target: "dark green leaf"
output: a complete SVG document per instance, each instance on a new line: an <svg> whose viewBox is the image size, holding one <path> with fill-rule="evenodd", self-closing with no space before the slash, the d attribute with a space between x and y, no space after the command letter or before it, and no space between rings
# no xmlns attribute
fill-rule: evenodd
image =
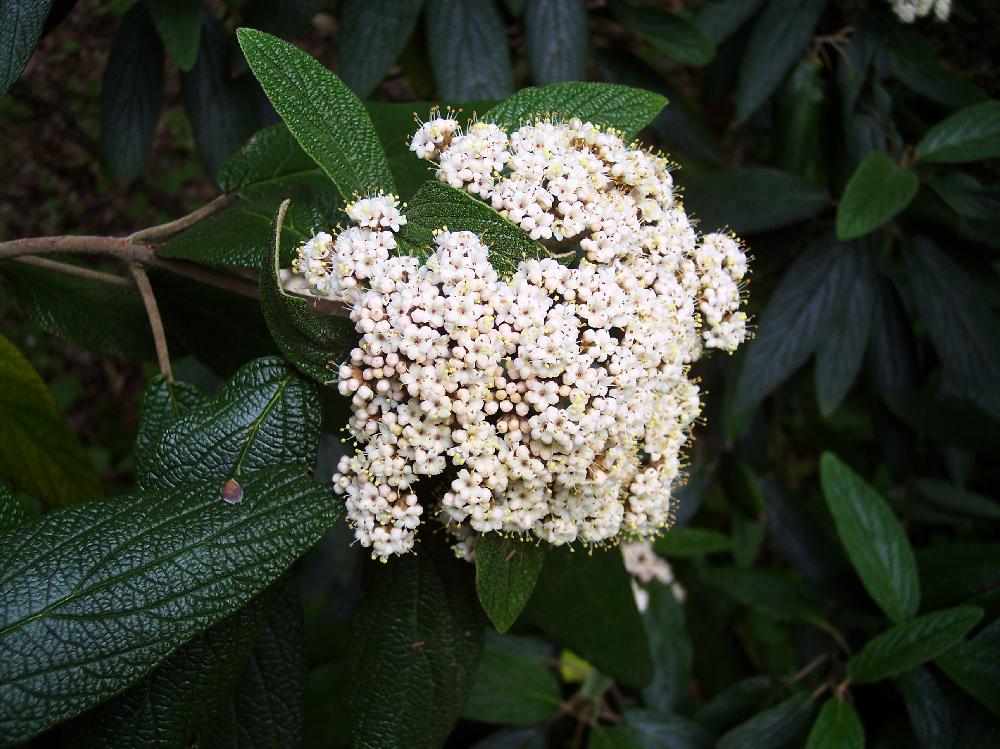
<svg viewBox="0 0 1000 749"><path fill-rule="evenodd" d="M196 62L201 33L201 0L144 0L147 9L164 44L181 70L188 71Z"/></svg>
<svg viewBox="0 0 1000 749"><path fill-rule="evenodd" d="M140 172L149 155L163 102L164 82L164 50L144 4L137 2L124 17L115 38L101 84L101 124L100 141L103 158L116 178L128 181Z"/></svg>
<svg viewBox="0 0 1000 749"><path fill-rule="evenodd" d="M979 593L1000 587L1000 548L996 545L978 544L965 541L961 543L952 543L918 550L917 560L925 604L929 609L961 602Z"/></svg>
<svg viewBox="0 0 1000 749"><path fill-rule="evenodd" d="M190 411L203 399L204 395L198 387L182 382L169 382L161 375L156 375L144 391L140 408L141 415L133 451L136 476L148 476L152 467L150 463L157 445L169 427L179 419Z"/></svg>
<svg viewBox="0 0 1000 749"><path fill-rule="evenodd" d="M919 494L933 504L945 510L990 520L1000 519L1000 504L994 500L976 493L962 489L946 481L934 479L917 478L912 480L913 485Z"/></svg>
<svg viewBox="0 0 1000 749"><path fill-rule="evenodd" d="M612 12L626 28L645 39L658 51L683 64L695 66L706 66L713 59L715 52L715 43L695 24L681 16L650 6L632 6L625 0L612 0L611 5Z"/></svg>
<svg viewBox="0 0 1000 749"><path fill-rule="evenodd" d="M546 749L547 744L544 730L536 726L528 727L509 728L498 731L475 743L469 749Z"/></svg>
<svg viewBox="0 0 1000 749"><path fill-rule="evenodd" d="M688 175L682 181L685 187L685 206L700 219L703 230L709 231L728 226L738 233L753 233L772 230L815 217L830 205L829 196L825 189L787 172L765 167L744 167L726 171Z"/></svg>
<svg viewBox="0 0 1000 749"><path fill-rule="evenodd" d="M894 286L887 276L880 273L877 278L877 286L867 354L874 381L882 392L913 386L915 380L916 356L911 323Z"/></svg>
<svg viewBox="0 0 1000 749"><path fill-rule="evenodd" d="M838 407L853 384L862 365L871 330L873 311L877 304L877 279L870 263L866 258L861 258L856 267L857 272L849 287L841 315L838 320L831 324L826 335L821 341L817 350L815 377L816 398L820 413L824 416L830 416Z"/></svg>
<svg viewBox="0 0 1000 749"><path fill-rule="evenodd" d="M664 556L682 557L697 556L704 554L726 551L730 550L730 539L721 532L709 529L684 527L672 529L655 540L655 552Z"/></svg>
<svg viewBox="0 0 1000 749"><path fill-rule="evenodd" d="M554 547L550 550L526 612L539 628L559 643L594 665L598 670L628 685L640 687L650 682L652 674L648 641L631 591L630 582L617 549L583 552Z"/></svg>
<svg viewBox="0 0 1000 749"><path fill-rule="evenodd" d="M283 0L277 4L272 0L249 0L246 5L244 20L245 25L282 38L288 38L304 30L310 20L330 5L329 0Z"/></svg>
<svg viewBox="0 0 1000 749"><path fill-rule="evenodd" d="M775 677L760 675L743 680L716 695L708 702L700 707L695 715L698 722L716 733L722 733L738 723L744 722L761 709L782 687Z"/></svg>
<svg viewBox="0 0 1000 749"><path fill-rule="evenodd" d="M425 0L346 0L340 4L340 28L338 33L339 51L339 73L345 84L360 98L366 98L373 92L399 56L414 30Z"/></svg>
<svg viewBox="0 0 1000 749"><path fill-rule="evenodd" d="M577 117L582 120L623 131L626 138L631 138L654 119L667 103L663 96L631 87L612 84L567 82L538 88L525 88L488 111L484 119L494 122L505 128L516 128L523 122L534 117L551 113L566 117Z"/></svg>
<svg viewBox="0 0 1000 749"><path fill-rule="evenodd" d="M469 695L462 712L462 718L490 723L522 725L542 721L558 711L561 698L558 680L545 665L541 655L522 652L515 648L503 647L503 638L487 639Z"/></svg>
<svg viewBox="0 0 1000 749"><path fill-rule="evenodd" d="M483 643L483 628L473 588L471 569L441 544L419 542L413 552L384 563L370 562L365 572L364 583L351 625L351 698L353 747L376 749L430 749L442 745L458 719L472 685Z"/></svg>
<svg viewBox="0 0 1000 749"><path fill-rule="evenodd" d="M864 749L864 731L859 717L850 703L838 698L834 698L825 702L806 742L806 749Z"/></svg>
<svg viewBox="0 0 1000 749"><path fill-rule="evenodd" d="M917 667L895 678L895 685L903 697L913 730L921 749L934 749L945 746L953 746L952 735L951 711L947 700L930 671L923 667Z"/></svg>
<svg viewBox="0 0 1000 749"><path fill-rule="evenodd" d="M991 100L962 109L929 130L917 145L917 156L926 162L945 163L971 162L1000 156L1000 101Z"/></svg>
<svg viewBox="0 0 1000 749"><path fill-rule="evenodd" d="M938 54L929 40L918 32L913 32L889 43L887 56L889 73L909 89L943 106L955 109L979 103L989 97L969 78L941 64L938 59Z"/></svg>
<svg viewBox="0 0 1000 749"><path fill-rule="evenodd" d="M52 0L18 0L0 4L0 81L0 96L6 93L12 84L17 80L31 56L39 40L46 19L52 4Z"/></svg>
<svg viewBox="0 0 1000 749"><path fill-rule="evenodd" d="M692 681L693 650L688 633L683 607L668 586L654 581L646 587L649 597L643 620L649 643L654 671L652 681L643 691L644 706L662 713L678 712L689 699Z"/></svg>
<svg viewBox="0 0 1000 749"><path fill-rule="evenodd" d="M746 122L779 86L786 75L806 49L827 0L770 0L756 21L745 53L739 69L739 78L736 95L736 113L738 121Z"/></svg>
<svg viewBox="0 0 1000 749"><path fill-rule="evenodd" d="M733 558L737 566L745 568L751 566L758 553L765 534L765 528L763 522L750 520L740 512L735 512L731 517L731 537Z"/></svg>
<svg viewBox="0 0 1000 749"><path fill-rule="evenodd" d="M939 655L954 645L981 619L984 610L974 607L960 607L930 613L891 628L869 641L847 664L847 676L855 682L862 683L877 681L899 675Z"/></svg>
<svg viewBox="0 0 1000 749"><path fill-rule="evenodd" d="M882 151L875 151L867 156L854 173L846 187L837 211L836 224L838 238L845 241L860 237L876 229L900 213L912 200L919 186L919 180L912 172L899 167L889 155Z"/></svg>
<svg viewBox="0 0 1000 749"><path fill-rule="evenodd" d="M1000 620L995 620L974 637L961 643L937 658L936 663L948 677L985 706L996 716L1000 716L1000 693L997 689L997 685L1000 681Z"/></svg>
<svg viewBox="0 0 1000 749"><path fill-rule="evenodd" d="M501 99L514 93L514 85L507 37L500 14L493 0L428 0L425 18L430 58L441 98L459 101L474 99Z"/></svg>
<svg viewBox="0 0 1000 749"><path fill-rule="evenodd" d="M370 118L358 99L340 80L310 56L282 40L252 29L238 29L239 42L252 69L278 113L302 147L330 177L343 195L368 194L378 190L390 193L394 190L393 179Z"/></svg>
<svg viewBox="0 0 1000 749"><path fill-rule="evenodd" d="M66 505L103 495L102 484L81 445L63 422L48 388L28 361L6 338L0 335L0 475L9 479L17 490L24 491L52 505Z"/></svg>
<svg viewBox="0 0 1000 749"><path fill-rule="evenodd" d="M22 502L4 485L0 483L0 535L25 525L29 522L29 517Z"/></svg>
<svg viewBox="0 0 1000 749"><path fill-rule="evenodd" d="M335 362L346 355L357 343L359 337L349 319L341 314L320 314L306 298L285 293L280 286L279 264L284 248L289 246L290 237L282 230L286 203L279 210L275 222L275 240L270 256L262 266L260 279L261 305L268 328L283 354L301 371L323 384L330 384L336 380Z"/></svg>
<svg viewBox="0 0 1000 749"><path fill-rule="evenodd" d="M777 705L760 713L726 733L717 743L718 749L745 749L750 746L756 749L772 749L783 746L804 732L812 717L815 707L807 694L800 693L786 699Z"/></svg>
<svg viewBox="0 0 1000 749"><path fill-rule="evenodd" d="M475 545L476 589L481 604L498 631L505 632L513 625L530 597L543 564L546 549L538 543L515 536L506 537L498 533L477 535Z"/></svg>
<svg viewBox="0 0 1000 749"><path fill-rule="evenodd" d="M749 19L760 9L764 0L708 0L700 8L694 20L695 24L711 39L717 44L720 44L731 36Z"/></svg>
<svg viewBox="0 0 1000 749"><path fill-rule="evenodd" d="M530 239L525 232L495 211L492 207L465 192L436 181L426 183L413 198L406 211L407 223L400 232L401 242L415 249L415 254L429 254L433 247L433 232L446 226L451 231L473 231L489 248L490 262L501 277L509 278L523 259L548 257L548 251L540 244Z"/></svg>
<svg viewBox="0 0 1000 749"><path fill-rule="evenodd" d="M101 354L139 359L152 358L154 351L145 310L140 295L133 289L109 285L21 263L8 262L0 266L0 271L20 309L44 329L68 342Z"/></svg>
<svg viewBox="0 0 1000 749"><path fill-rule="evenodd" d="M708 584L721 590L736 601L773 617L805 622L828 632L834 631L831 625L820 615L806 598L804 587L786 575L776 571L756 568L748 569L733 567L710 567L701 573Z"/></svg>
<svg viewBox="0 0 1000 749"><path fill-rule="evenodd" d="M821 460L821 481L824 495L845 549L866 590L892 621L898 623L911 619L919 607L920 593L915 561L911 547L899 522L881 496L866 482L832 453L825 452Z"/></svg>
<svg viewBox="0 0 1000 749"><path fill-rule="evenodd" d="M914 390L894 390L883 393L883 398L895 416L916 431L944 444L958 447L974 452L991 453L996 445L1000 443L1000 421L965 398L934 395Z"/></svg>
<svg viewBox="0 0 1000 749"><path fill-rule="evenodd" d="M534 0L526 6L524 17L527 53L534 80L537 84L542 86L560 82L586 79L588 44L587 13L585 0Z"/></svg>
<svg viewBox="0 0 1000 749"><path fill-rule="evenodd" d="M304 475L302 466L270 468L243 478L244 500L234 507L220 500L216 484L199 482L79 505L47 516L22 531L0 537L0 565L7 604L0 636L0 698L12 719L0 725L0 740L9 743L23 740L110 697L144 676L150 669L196 633L219 621L268 585L340 517L340 504L332 501L329 492Z"/></svg>
<svg viewBox="0 0 1000 749"><path fill-rule="evenodd" d="M977 221L987 221L1000 215L1000 190L996 184L986 188L976 179L970 175L957 172L943 174L926 175L924 180L950 208L963 217Z"/></svg>
<svg viewBox="0 0 1000 749"><path fill-rule="evenodd" d="M616 749L709 749L713 746L713 737L711 733L690 719L677 715L666 714L659 711L640 709L629 709L622 717L622 721L608 732L606 743L590 742L589 747L609 747Z"/></svg>
<svg viewBox="0 0 1000 749"><path fill-rule="evenodd" d="M823 165L825 148L823 140L826 123L827 88L823 65L818 59L808 58L798 63L780 91L776 114L777 126L774 136L777 152L776 165L788 172L801 175L815 182L824 182Z"/></svg>

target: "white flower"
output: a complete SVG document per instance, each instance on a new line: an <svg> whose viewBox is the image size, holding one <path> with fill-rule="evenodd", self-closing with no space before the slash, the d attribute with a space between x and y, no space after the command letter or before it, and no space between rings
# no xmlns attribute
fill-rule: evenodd
<svg viewBox="0 0 1000 749"><path fill-rule="evenodd" d="M899 19L905 23L912 23L917 19L933 14L938 21L946 21L950 15L951 9L951 0L889 0L895 13Z"/></svg>

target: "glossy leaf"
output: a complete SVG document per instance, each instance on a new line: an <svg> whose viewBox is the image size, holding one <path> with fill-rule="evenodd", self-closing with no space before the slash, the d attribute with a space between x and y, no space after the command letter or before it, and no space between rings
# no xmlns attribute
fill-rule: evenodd
<svg viewBox="0 0 1000 749"><path fill-rule="evenodd" d="M781 688L780 683L772 676L760 675L742 680L716 695L697 710L695 717L699 723L720 734L737 724L744 722L762 709Z"/></svg>
<svg viewBox="0 0 1000 749"><path fill-rule="evenodd" d="M148 475L152 467L150 464L157 445L170 426L193 409L204 397L204 393L198 388L190 384L177 381L169 382L161 375L156 375L144 391L140 407L141 416L136 436L133 454L136 476Z"/></svg>
<svg viewBox="0 0 1000 749"><path fill-rule="evenodd" d="M665 556L678 557L699 556L705 554L727 551L730 549L730 539L724 534L716 530L697 528L684 527L672 529L655 540L655 549L658 554Z"/></svg>
<svg viewBox="0 0 1000 749"><path fill-rule="evenodd" d="M507 37L501 16L493 1L473 0L428 0L425 21L427 29L427 44L431 63L441 98L459 101L474 99L501 99L514 93L514 83Z"/></svg>
<svg viewBox="0 0 1000 749"><path fill-rule="evenodd" d="M267 197L296 198L294 192L307 185L333 204L340 200L339 194L315 161L307 155L284 124L277 124L259 131L252 136L240 150L232 155L220 168L218 178L221 189L225 192L236 193L248 200Z"/></svg>
<svg viewBox="0 0 1000 749"><path fill-rule="evenodd" d="M544 561L545 547L529 539L522 539L516 536L506 537L498 533L489 533L476 536L475 547L476 588L479 600L498 632L505 632L514 624L531 595Z"/></svg>
<svg viewBox="0 0 1000 749"><path fill-rule="evenodd" d="M832 698L825 702L810 732L805 749L863 749L865 744L863 727L855 709L847 702L839 698Z"/></svg>
<svg viewBox="0 0 1000 749"><path fill-rule="evenodd" d="M163 46L143 3L136 3L123 18L115 38L101 84L101 121L100 144L104 160L117 180L129 180L140 172L149 155L163 102L164 86L164 53Z"/></svg>
<svg viewBox="0 0 1000 749"><path fill-rule="evenodd" d="M516 128L524 121L540 115L557 114L566 117L577 117L582 120L623 131L626 138L630 138L654 119L667 102L663 96L644 90L613 84L568 82L537 88L525 88L488 111L484 118L506 128Z"/></svg>
<svg viewBox="0 0 1000 749"><path fill-rule="evenodd" d="M197 58L201 32L201 0L143 0L160 37L181 71L190 71Z"/></svg>
<svg viewBox="0 0 1000 749"><path fill-rule="evenodd" d="M821 458L821 480L824 496L835 522L840 539L866 590L893 622L899 623L911 619L919 607L920 591L913 551L899 522L881 496L866 482L832 453L826 452Z"/></svg>
<svg viewBox="0 0 1000 749"><path fill-rule="evenodd" d="M951 711L949 704L935 678L927 668L918 667L897 676L894 683L904 700L913 730L921 749L935 749L939 747L952 745L952 731Z"/></svg>
<svg viewBox="0 0 1000 749"><path fill-rule="evenodd" d="M5 94L14 82L18 79L36 47L53 0L19 0L15 2L4 2L0 7L0 47L4 51L0 58L0 95Z"/></svg>
<svg viewBox="0 0 1000 749"><path fill-rule="evenodd" d="M370 118L358 99L339 79L310 56L284 41L259 31L242 27L237 33L240 44L250 66L276 110L304 150L328 174L342 195L365 194L380 190L390 193L394 190L393 179Z"/></svg>
<svg viewBox="0 0 1000 749"><path fill-rule="evenodd" d="M920 182L914 173L898 166L890 156L882 151L875 151L867 156L858 167L847 184L837 211L836 224L838 238L845 241L860 237L876 229L900 213L913 200Z"/></svg>
<svg viewBox="0 0 1000 749"><path fill-rule="evenodd" d="M338 72L346 85L360 98L367 98L377 87L403 50L413 32L425 0L345 0L340 6L340 26L338 38L339 56Z"/></svg>
<svg viewBox="0 0 1000 749"><path fill-rule="evenodd" d="M696 25L682 16L664 11L652 6L632 6L625 0L612 0L610 6L614 14L629 30L647 40L655 49L682 64L696 66L705 66L711 61L715 53L715 43Z"/></svg>
<svg viewBox="0 0 1000 749"><path fill-rule="evenodd" d="M1000 695L996 688L1000 675L1000 620L995 620L971 639L960 643L950 650L937 658L936 663L950 679L988 708L995 716L1000 717Z"/></svg>
<svg viewBox="0 0 1000 749"><path fill-rule="evenodd" d="M525 7L524 22L527 53L535 83L542 86L566 81L585 80L587 69L588 37L587 10L585 0L534 0Z"/></svg>
<svg viewBox="0 0 1000 749"><path fill-rule="evenodd" d="M27 492L47 503L58 506L70 504L103 495L102 484L81 445L63 422L52 396L42 379L24 356L4 337L0 335L0 475L10 480L16 489Z"/></svg>
<svg viewBox="0 0 1000 749"><path fill-rule="evenodd" d="M917 478L912 481L914 487L920 495L939 508L949 511L990 520L1000 519L1000 503L988 497L958 487L946 481L922 478Z"/></svg>
<svg viewBox="0 0 1000 749"><path fill-rule="evenodd" d="M760 713L730 730L720 738L716 746L720 749L744 749L751 746L757 749L774 749L783 746L802 734L808 725L814 712L814 705L807 694L799 693Z"/></svg>
<svg viewBox="0 0 1000 749"><path fill-rule="evenodd" d="M557 642L591 663L600 671L631 686L642 686L648 683L652 676L648 641L633 598L629 580L617 549L575 553L565 548L553 547L547 554L546 561L526 610L531 621Z"/></svg>
<svg viewBox="0 0 1000 749"><path fill-rule="evenodd" d="M522 651L515 647L504 646L504 638L487 639L469 695L462 712L462 718L497 724L524 725L542 721L559 711L561 699L559 683L552 671L546 667L541 654Z"/></svg>
<svg viewBox="0 0 1000 749"><path fill-rule="evenodd" d="M29 517L22 502L5 486L0 483L0 535L25 525L29 522Z"/></svg>
<svg viewBox="0 0 1000 749"><path fill-rule="evenodd" d="M962 109L930 129L916 145L917 156L924 161L939 163L955 163L977 161L1000 156L1000 101L991 100Z"/></svg>
<svg viewBox="0 0 1000 749"><path fill-rule="evenodd" d="M620 723L608 731L604 743L591 741L588 745L588 749L667 749L710 749L713 745L713 735L697 723L680 715L645 709L629 709L624 714Z"/></svg>
<svg viewBox="0 0 1000 749"><path fill-rule="evenodd" d="M430 749L443 744L463 709L476 672L483 643L483 625L473 589L471 570L445 547L423 541L412 553L395 558L385 564L370 562L366 568L362 593L352 618L350 648L351 698L353 746L376 749Z"/></svg>

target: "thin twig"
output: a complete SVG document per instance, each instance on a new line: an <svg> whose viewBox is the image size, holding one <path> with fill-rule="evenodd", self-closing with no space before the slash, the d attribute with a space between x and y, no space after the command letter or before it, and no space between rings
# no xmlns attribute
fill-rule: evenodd
<svg viewBox="0 0 1000 749"><path fill-rule="evenodd" d="M163 224L136 231L127 238L132 243L144 242L160 239L174 235L234 202L237 197L233 194L226 194L220 196L193 212L177 219Z"/></svg>
<svg viewBox="0 0 1000 749"><path fill-rule="evenodd" d="M151 253L151 249L143 245L129 245L127 240L113 237L80 235L81 236L67 235L62 236L38 237L12 240L0 243L0 259L14 258L25 255L52 254L100 254L111 255L130 260L137 259L144 262L145 258L130 256L130 249L133 255L138 248Z"/></svg>
<svg viewBox="0 0 1000 749"><path fill-rule="evenodd" d="M133 288L133 283L129 280L119 276L83 267L51 260L45 258L32 256L14 257L15 262L33 266L106 284L129 288Z"/></svg>
<svg viewBox="0 0 1000 749"><path fill-rule="evenodd" d="M240 276L223 273L201 265L181 260L176 260L153 255L143 262L147 265L167 270L182 276L253 299L259 299L259 292L257 284L253 281Z"/></svg>
<svg viewBox="0 0 1000 749"><path fill-rule="evenodd" d="M173 383L173 378L165 332L150 281L143 267L137 263L130 263L130 269L143 300L149 321L161 373L168 383Z"/></svg>

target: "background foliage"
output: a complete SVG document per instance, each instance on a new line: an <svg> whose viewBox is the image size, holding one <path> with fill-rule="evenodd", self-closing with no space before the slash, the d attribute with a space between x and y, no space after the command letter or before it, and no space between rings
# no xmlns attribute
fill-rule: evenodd
<svg viewBox="0 0 1000 749"><path fill-rule="evenodd" d="M156 246L158 256L240 273L261 270L261 303L151 269L179 381L156 378L143 304L136 292L4 260L0 350L0 542L0 742L64 745L481 747L991 747L1000 744L997 453L1000 436L1000 347L998 265L1000 83L991 34L1000 13L990 0L956 0L952 21L903 26L875 0L723 0L635 4L621 0L371 0L63 2L24 0L0 4L0 111L5 131L2 239L50 233L108 233L173 217L219 193L234 196L225 208ZM707 229L728 225L745 237L755 257L750 297L757 338L735 357L714 357L701 364L707 419L698 429L675 529L657 541L687 596L653 584L644 615L636 610L618 552L572 553L483 538L474 568L454 560L434 533L422 539L418 554L379 566L349 545L337 504L305 471L325 480L338 456L346 406L325 382L327 354L350 336L277 291L273 269L312 228L335 224L345 194L379 185L409 198L414 243L448 198L404 145L413 117L439 101L482 113L521 89L492 113L512 120L540 109L594 117L671 151L688 207ZM446 210L503 242L531 244L479 214L472 204ZM669 98L616 89L522 88L589 79L637 87ZM240 25L294 40L324 65L260 35L234 33ZM219 486L238 478L245 499L233 508L218 501ZM276 241L271 220L285 198L293 199Z"/></svg>

